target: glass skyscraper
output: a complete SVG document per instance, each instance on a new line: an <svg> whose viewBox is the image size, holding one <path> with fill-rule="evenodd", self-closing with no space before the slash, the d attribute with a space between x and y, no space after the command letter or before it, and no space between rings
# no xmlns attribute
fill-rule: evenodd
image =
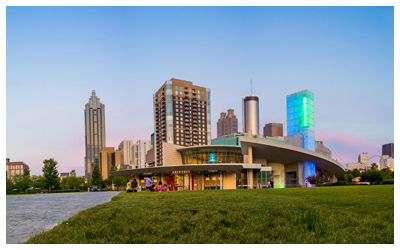
<svg viewBox="0 0 400 250"><path fill-rule="evenodd" d="M299 134L303 141L299 142L299 146L312 151L315 151L314 120L314 94L308 90L304 90L287 96L287 135L289 136ZM304 162L304 175L305 183L307 177L315 175L315 163L311 162Z"/></svg>
<svg viewBox="0 0 400 250"><path fill-rule="evenodd" d="M86 149L85 166L85 178L90 178L92 173L93 168L95 164L99 164L99 155L103 148L106 144L105 137L105 105L100 102L100 98L96 96L95 90L93 90L92 95L89 99L89 102L85 106L85 145Z"/></svg>

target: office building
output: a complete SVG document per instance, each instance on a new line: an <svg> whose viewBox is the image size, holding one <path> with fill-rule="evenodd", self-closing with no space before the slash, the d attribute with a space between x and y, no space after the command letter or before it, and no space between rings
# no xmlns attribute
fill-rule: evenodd
<svg viewBox="0 0 400 250"><path fill-rule="evenodd" d="M137 143L132 145L132 150L131 148L132 156L132 162L131 164L136 168L143 168L147 167L146 162L146 155L148 151L152 148L151 141L147 140L139 140L136 142Z"/></svg>
<svg viewBox="0 0 400 250"><path fill-rule="evenodd" d="M354 170L352 169L365 170L366 168L366 166L364 164L360 163L350 163L346 164L347 166L347 170Z"/></svg>
<svg viewBox="0 0 400 250"><path fill-rule="evenodd" d="M247 133L251 135L258 135L259 133L259 97L256 95L248 95L243 97L242 98L242 108L243 118L242 116L243 122L243 133Z"/></svg>
<svg viewBox="0 0 400 250"><path fill-rule="evenodd" d="M390 143L388 144L382 145L382 156L386 155L389 156L394 159L394 143Z"/></svg>
<svg viewBox="0 0 400 250"><path fill-rule="evenodd" d="M99 164L99 155L101 151L106 144L105 127L105 105L100 102L100 98L97 97L94 89L88 102L85 106L84 115L85 113L85 147L86 151L85 162L85 179L90 179L92 171L95 164Z"/></svg>
<svg viewBox="0 0 400 250"><path fill-rule="evenodd" d="M300 147L313 151L315 151L314 120L314 94L308 90L304 90L287 96L286 98L287 110L287 137L297 136L302 141L299 141ZM316 167L314 162L304 162L304 179L310 176L316 175ZM307 186L309 184L305 181Z"/></svg>
<svg viewBox="0 0 400 250"><path fill-rule="evenodd" d="M380 159L379 166L380 164L380 169L389 168L390 170L394 170L394 158L393 158L388 155L382 155L382 157Z"/></svg>
<svg viewBox="0 0 400 250"><path fill-rule="evenodd" d="M362 164L363 164L368 167L369 165L369 156L367 152L364 152L358 156L358 162Z"/></svg>
<svg viewBox="0 0 400 250"><path fill-rule="evenodd" d="M217 137L219 137L236 133L238 133L238 121L237 117L234 113L234 109L228 109L227 113L224 112L220 113L220 118L217 123Z"/></svg>
<svg viewBox="0 0 400 250"><path fill-rule="evenodd" d="M265 124L263 132L264 136L273 137L283 137L283 124L281 123L267 123L269 124Z"/></svg>
<svg viewBox="0 0 400 250"><path fill-rule="evenodd" d="M155 131L154 135L155 145L155 162L156 166L163 166L163 144L167 143L184 146L205 145L209 144L211 140L211 118L210 95L210 89L194 85L192 82L172 78L171 80L167 80L153 96L154 110L154 125Z"/></svg>
<svg viewBox="0 0 400 250"><path fill-rule="evenodd" d="M133 144L133 141L131 140L124 140L119 144L118 148L121 152L122 156L122 163L123 165L127 165L131 164L132 160L132 155L131 148Z"/></svg>
<svg viewBox="0 0 400 250"><path fill-rule="evenodd" d="M115 150L114 147L104 147L100 153L100 161L99 168L103 179L105 179L109 178L109 173L112 167L115 167L122 164L122 154L121 150Z"/></svg>
<svg viewBox="0 0 400 250"><path fill-rule="evenodd" d="M11 176L19 175L23 174L24 169L28 169L29 171L29 166L23 162L10 162L10 159L8 158L6 158L6 169L8 177L9 178L13 177Z"/></svg>

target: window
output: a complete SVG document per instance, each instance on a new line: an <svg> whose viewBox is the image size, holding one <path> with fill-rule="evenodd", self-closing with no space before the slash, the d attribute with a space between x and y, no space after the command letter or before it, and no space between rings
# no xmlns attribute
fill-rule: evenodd
<svg viewBox="0 0 400 250"><path fill-rule="evenodd" d="M182 95L182 92L180 92L180 95Z"/></svg>
<svg viewBox="0 0 400 250"><path fill-rule="evenodd" d="M175 94L178 95L178 91L175 91Z"/></svg>
<svg viewBox="0 0 400 250"><path fill-rule="evenodd" d="M182 90L182 87L180 87L180 90Z"/></svg>
<svg viewBox="0 0 400 250"><path fill-rule="evenodd" d="M181 110L183 107L181 104L180 106Z"/></svg>
<svg viewBox="0 0 400 250"><path fill-rule="evenodd" d="M178 86L175 86L175 89L178 90Z"/></svg>
<svg viewBox="0 0 400 250"><path fill-rule="evenodd" d="M198 90L198 94L200 94L200 90Z"/></svg>

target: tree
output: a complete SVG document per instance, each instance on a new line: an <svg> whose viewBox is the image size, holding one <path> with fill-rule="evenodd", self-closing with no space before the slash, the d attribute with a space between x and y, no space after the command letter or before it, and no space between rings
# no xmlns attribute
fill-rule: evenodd
<svg viewBox="0 0 400 250"><path fill-rule="evenodd" d="M393 170L392 172L387 166L386 168L382 169L381 170L383 177L383 179L392 179L392 174Z"/></svg>
<svg viewBox="0 0 400 250"><path fill-rule="evenodd" d="M379 168L379 167L376 163L372 163L371 166L371 170L378 170Z"/></svg>
<svg viewBox="0 0 400 250"><path fill-rule="evenodd" d="M123 176L116 176L110 175L109 179L110 178L112 181L115 187L116 185L118 190L118 186L122 186L126 185L127 181L127 177ZM126 169L122 167L118 170L116 167L112 166L110 172L115 171L119 171L124 170Z"/></svg>
<svg viewBox="0 0 400 250"><path fill-rule="evenodd" d="M41 190L44 186L44 177L40 175L39 176L33 175L32 177L31 175L32 186L35 188L41 188Z"/></svg>
<svg viewBox="0 0 400 250"><path fill-rule="evenodd" d="M73 170L70 172L70 176L72 176L76 177L76 172L77 171Z"/></svg>
<svg viewBox="0 0 400 250"><path fill-rule="evenodd" d="M79 189L81 188L80 184L82 184L82 180L79 178L75 176L70 176L64 180L66 180L66 188L69 189Z"/></svg>
<svg viewBox="0 0 400 250"><path fill-rule="evenodd" d="M13 176L12 178L13 184L14 182L14 187L22 192L24 189L25 191L24 186L25 188L24 182L23 175L18 174L18 175Z"/></svg>
<svg viewBox="0 0 400 250"><path fill-rule="evenodd" d="M99 169L98 164L95 164L93 169L92 172L91 181L92 185L96 186L102 183L102 178L101 173Z"/></svg>
<svg viewBox="0 0 400 250"><path fill-rule="evenodd" d="M371 169L366 171L361 174L361 180L363 181L367 181L373 183L378 183L382 182L383 178L383 176L382 172L377 170L376 168L371 166Z"/></svg>
<svg viewBox="0 0 400 250"><path fill-rule="evenodd" d="M348 182L352 182L352 180L354 177L358 177L356 176L354 176L352 171L346 171L345 174L345 181Z"/></svg>
<svg viewBox="0 0 400 250"><path fill-rule="evenodd" d="M30 177L30 170L27 168L26 167L23 171L23 176L24 190L28 189L26 188L32 187L32 183L33 183Z"/></svg>
<svg viewBox="0 0 400 250"><path fill-rule="evenodd" d="M51 158L51 159L42 161L44 162L44 167L42 168L44 180L44 188L51 190L51 188L56 189L58 189L60 185L60 180L58 176L58 172L57 167L58 162Z"/></svg>
<svg viewBox="0 0 400 250"><path fill-rule="evenodd" d="M11 191L13 188L13 183L11 179L9 177L8 179L8 174L6 170L6 189L7 191Z"/></svg>
<svg viewBox="0 0 400 250"><path fill-rule="evenodd" d="M361 173L360 172L358 169L353 169L352 171L352 175L355 177L360 177Z"/></svg>

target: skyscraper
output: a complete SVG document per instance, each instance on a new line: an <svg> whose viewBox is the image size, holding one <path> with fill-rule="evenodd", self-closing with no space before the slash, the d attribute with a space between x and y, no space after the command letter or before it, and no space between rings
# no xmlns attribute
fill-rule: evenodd
<svg viewBox="0 0 400 250"><path fill-rule="evenodd" d="M154 135L155 141L155 162L156 166L163 166L162 154L163 150L162 145L163 142L174 144L187 146L198 145L206 145L211 143L211 119L210 96L210 89L193 85L192 82L172 78L171 80L167 80L153 96L154 110L154 125L155 131Z"/></svg>
<svg viewBox="0 0 400 250"><path fill-rule="evenodd" d="M287 133L288 137L298 136L303 141L298 144L307 150L315 151L314 122L314 94L308 90L304 90L287 96L286 100L287 102ZM308 184L306 180L307 177L315 175L316 173L315 163L311 162L304 162L304 180L307 186Z"/></svg>
<svg viewBox="0 0 400 250"><path fill-rule="evenodd" d="M270 124L265 124L264 129L264 136L273 137L274 137L278 136L283 137L283 124L281 123L268 123Z"/></svg>
<svg viewBox="0 0 400 250"><path fill-rule="evenodd" d="M258 135L259 133L259 97L256 95L251 95L253 94L242 97L243 121L243 133L247 133L251 130L252 135Z"/></svg>
<svg viewBox="0 0 400 250"><path fill-rule="evenodd" d="M388 144L382 145L382 156L385 155L387 155L393 158L394 160L394 143L390 143Z"/></svg>
<svg viewBox="0 0 400 250"><path fill-rule="evenodd" d="M220 118L217 123L217 137L220 137L225 135L229 135L234 133L238 133L238 121L237 117L234 113L234 109L228 109L228 113L222 112Z"/></svg>
<svg viewBox="0 0 400 250"><path fill-rule="evenodd" d="M93 168L95 164L99 164L99 155L101 151L106 144L105 135L105 105L100 102L100 98L96 96L95 90L93 90L92 95L89 99L89 102L85 106L84 115L85 113L85 146L86 150L85 163L85 178L90 179Z"/></svg>
<svg viewBox="0 0 400 250"><path fill-rule="evenodd" d="M308 90L304 90L287 96L287 135L301 134L303 137L303 148L315 151L314 121L314 94Z"/></svg>

